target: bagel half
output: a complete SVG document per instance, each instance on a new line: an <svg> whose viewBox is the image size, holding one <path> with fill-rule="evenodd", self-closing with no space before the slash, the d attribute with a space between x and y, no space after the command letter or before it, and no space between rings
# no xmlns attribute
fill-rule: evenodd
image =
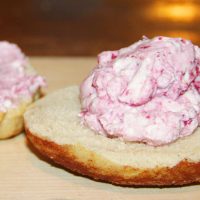
<svg viewBox="0 0 200 200"><path fill-rule="evenodd" d="M34 68L30 64L29 60L17 45L6 41L0 41L0 139L4 139L12 137L20 133L24 130L24 126L23 115L27 107L33 102L42 96L41 91L41 87L46 86L44 78L38 75Z"/></svg>
<svg viewBox="0 0 200 200"><path fill-rule="evenodd" d="M20 133L24 130L24 122L23 115L27 107L33 102L41 97L41 95L40 88L29 101L23 101L15 108L13 108L4 113L2 112L0 112L0 139L4 139L12 137Z"/></svg>
<svg viewBox="0 0 200 200"><path fill-rule="evenodd" d="M99 180L119 185L156 186L184 185L188 184L200 182L200 130L198 129L191 135L180 139L173 143L164 146L156 147L151 146L140 143L128 142L115 138L108 138L98 134L80 124L80 120L78 115L80 112L79 90L77 86L72 86L53 93L36 102L26 111L24 116L26 133L28 141L42 154L65 168L96 180Z"/></svg>

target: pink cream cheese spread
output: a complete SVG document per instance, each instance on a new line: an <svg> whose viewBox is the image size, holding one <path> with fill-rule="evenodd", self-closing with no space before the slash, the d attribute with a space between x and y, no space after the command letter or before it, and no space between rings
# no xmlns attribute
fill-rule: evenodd
<svg viewBox="0 0 200 200"><path fill-rule="evenodd" d="M200 49L187 40L179 38L171 38L159 36L151 39L145 37L141 40L128 47L115 51L106 51L101 53L98 57L98 65L81 85L80 90L80 97L82 106L82 110L80 115L83 123L98 133L112 138L117 137L125 141L136 142L142 142L150 145L157 146L170 143L184 136L191 135L198 126L200 122Z"/></svg>
<svg viewBox="0 0 200 200"><path fill-rule="evenodd" d="M5 112L11 108L15 107L23 100L27 100L31 98L34 94L40 87L45 85L45 82L43 78L35 73L29 64L27 59L18 47L14 44L9 43L5 41L6 42L0 42L0 112Z"/></svg>

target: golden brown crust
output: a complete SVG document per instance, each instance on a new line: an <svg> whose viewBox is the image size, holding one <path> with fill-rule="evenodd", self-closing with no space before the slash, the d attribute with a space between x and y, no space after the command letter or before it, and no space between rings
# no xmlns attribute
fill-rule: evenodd
<svg viewBox="0 0 200 200"><path fill-rule="evenodd" d="M0 124L2 122L5 115L5 113L0 112Z"/></svg>
<svg viewBox="0 0 200 200"><path fill-rule="evenodd" d="M135 168L131 166L124 166L118 165L88 149L83 146L79 144L75 145L59 145L55 143L36 136L26 127L25 127L28 139L40 153L49 158L53 160L53 161L70 170L92 178L96 180L99 180L119 185L124 185L128 186L132 185L143 186L162 186L179 185L183 185L200 182L200 163L195 163L184 160L180 162L175 166L171 168L165 167L159 167L151 169L143 169Z"/></svg>

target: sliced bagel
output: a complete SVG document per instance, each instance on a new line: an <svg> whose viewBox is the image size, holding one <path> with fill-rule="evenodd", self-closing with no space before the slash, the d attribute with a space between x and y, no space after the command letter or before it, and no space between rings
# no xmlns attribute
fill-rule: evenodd
<svg viewBox="0 0 200 200"><path fill-rule="evenodd" d="M40 90L38 90L32 98L31 100L27 101L23 101L15 108L11 109L6 112L0 112L0 139L4 139L12 137L20 133L24 130L24 122L23 115L26 109L31 103L40 98L41 94Z"/></svg>
<svg viewBox="0 0 200 200"><path fill-rule="evenodd" d="M6 41L0 41L0 139L8 138L16 135L22 131L24 127L23 120L23 115L26 109L30 104L41 96L41 87L45 85L45 82L43 78L37 74L35 70L30 64L28 59L17 45L10 43Z"/></svg>
<svg viewBox="0 0 200 200"><path fill-rule="evenodd" d="M79 116L80 110L79 90L77 86L72 86L53 93L40 100L35 103L26 111L24 116L25 124L25 128L28 140L40 153L57 163L72 171L76 172L94 179L121 185L169 186L170 185L183 185L192 183L196 183L200 181L200 130L198 129L191 135L180 139L173 143L163 146L155 147L140 143L128 142L115 138L109 138L105 136L97 134L88 128L81 125Z"/></svg>

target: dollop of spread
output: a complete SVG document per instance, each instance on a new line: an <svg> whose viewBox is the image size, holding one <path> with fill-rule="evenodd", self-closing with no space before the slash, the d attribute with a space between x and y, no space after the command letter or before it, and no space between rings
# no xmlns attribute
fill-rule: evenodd
<svg viewBox="0 0 200 200"><path fill-rule="evenodd" d="M98 65L84 81L80 88L80 95L82 110L80 114L82 122L98 133L112 138L117 137L129 142L142 142L150 145L157 146L170 143L184 136L191 135L198 126L200 121L200 49L189 41L181 38L172 38L159 36L151 39L145 37L141 40L128 47L115 51L106 51L101 53L98 57Z"/></svg>
<svg viewBox="0 0 200 200"><path fill-rule="evenodd" d="M12 108L14 108L23 100L27 100L31 98L40 87L45 85L45 81L41 76L37 75L35 71L30 67L28 60L18 47L14 44L9 43L5 41L6 42L0 42L0 112L5 112Z"/></svg>

